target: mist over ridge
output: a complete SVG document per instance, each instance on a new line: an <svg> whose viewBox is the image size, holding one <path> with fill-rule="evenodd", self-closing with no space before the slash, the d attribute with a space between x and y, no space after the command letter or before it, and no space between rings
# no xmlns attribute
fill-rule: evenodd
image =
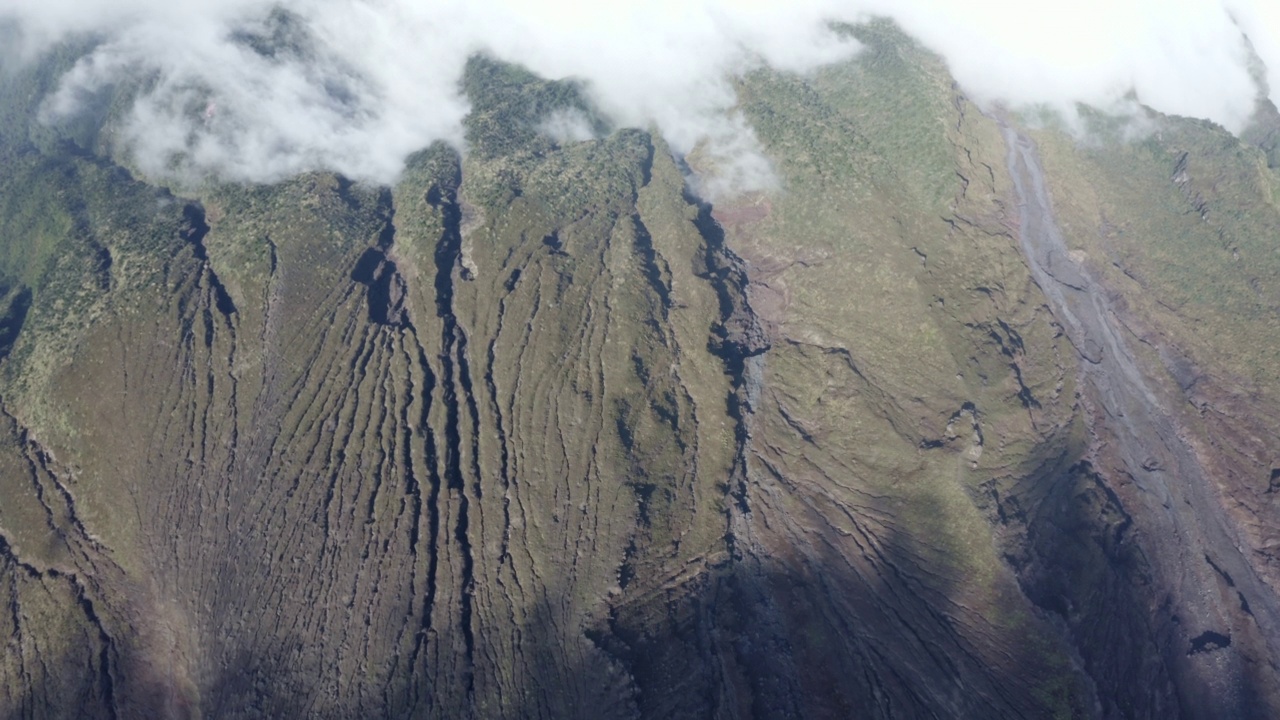
<svg viewBox="0 0 1280 720"><path fill-rule="evenodd" d="M622 0L600 3L472 0L0 0L0 605L0 719L587 718L594 720L1011 718L1261 720L1280 719L1280 145L1278 0L1137 0L966 4L953 0Z"/></svg>
<svg viewBox="0 0 1280 720"><path fill-rule="evenodd" d="M1211 119L1236 133L1245 127L1259 96L1259 79L1276 98L1275 83L1251 71L1250 43L1265 67L1280 67L1280 9L1251 0L1147 0L970 4L949 0L808 0L798 3L717 0L644 2L625 0L604 6L560 0L421 3L408 0L206 0L177 6L157 1L0 0L0 17L15 22L22 37L18 54L29 60L67 37L89 34L99 44L68 73L43 108L49 124L76 115L87 97L126 78L150 77L117 135L147 174L208 173L230 180L269 182L311 169L331 169L362 180L387 183L397 176L407 155L437 140L464 146L461 123L470 108L458 84L467 58L480 51L522 65L547 78L579 78L603 116L619 126L657 126L678 153L705 142L719 174L712 192L767 187L774 181L750 128L736 113L732 78L762 65L803 73L857 54L858 43L830 26L885 15L945 58L964 90L978 101L1047 105L1070 114L1076 102L1120 111L1136 100L1161 112ZM591 136L581 117L559 116L546 118L545 131L567 142Z"/></svg>

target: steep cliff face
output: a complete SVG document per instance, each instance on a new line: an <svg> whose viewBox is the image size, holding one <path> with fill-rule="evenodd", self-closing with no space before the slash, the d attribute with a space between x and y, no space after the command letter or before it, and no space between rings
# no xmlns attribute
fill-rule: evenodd
<svg viewBox="0 0 1280 720"><path fill-rule="evenodd" d="M1276 408L1280 258L1274 246L1276 176L1261 151L1207 125L1156 116L1145 138L1072 137L981 112L955 87L943 65L888 24L851 28L868 47L859 59L803 77L761 69L739 83L739 103L780 175L779 189L706 203L689 192L684 174L706 160L694 152L682 167L659 136L598 121L580 88L477 57L466 70L468 154L435 145L414 156L396 187L369 188L320 172L268 187L221 186L170 192L132 174L98 131L43 127L30 118L57 62L9 75L0 98L0 540L0 626L10 649L0 666L0 708L10 717L1272 717L1280 713ZM536 132L546 115L569 108L594 120L599 139L560 143Z"/></svg>

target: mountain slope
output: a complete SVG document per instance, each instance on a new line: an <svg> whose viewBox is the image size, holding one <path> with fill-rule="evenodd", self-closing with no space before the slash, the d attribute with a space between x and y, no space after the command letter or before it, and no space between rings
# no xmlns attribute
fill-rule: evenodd
<svg viewBox="0 0 1280 720"><path fill-rule="evenodd" d="M11 650L0 665L0 706L12 717L1270 717L1280 712L1277 677L1276 363L1275 176L1262 152L1205 123L1153 116L1155 132L1137 141L1027 129L1016 117L984 114L955 87L943 63L884 22L849 29L868 47L858 59L803 77L761 69L739 81L739 103L780 175L780 188L706 203L689 192L684 174L713 162L697 152L679 161L655 133L607 127L578 86L477 56L466 68L468 154L435 145L414 156L396 187L369 188L320 172L268 187L207 186L170 191L132 173L110 134L126 88L87 129L36 123L39 98L74 52L7 75L0 118L1 459L4 620ZM560 143L535 130L548 115L568 108L594 119L600 139Z"/></svg>

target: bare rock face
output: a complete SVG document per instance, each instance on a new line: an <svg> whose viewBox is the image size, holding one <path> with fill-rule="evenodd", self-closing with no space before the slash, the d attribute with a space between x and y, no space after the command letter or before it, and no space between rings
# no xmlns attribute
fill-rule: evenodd
<svg viewBox="0 0 1280 720"><path fill-rule="evenodd" d="M708 203L689 194L683 167L660 137L633 129L563 146L530 130L559 103L586 104L576 87L478 57L467 68L469 155L436 145L414 156L395 188L368 188L319 172L269 187L213 187L180 199L88 151L67 154L19 124L0 126L0 544L1 716L21 718L513 717L530 718L948 717L1263 718L1280 716L1280 540L1277 335L1276 178L1261 151L1212 127L1164 117L1158 137L1086 143L983 113L958 92L941 62L884 23L854 29L868 49L858 60L803 77L760 70L741 82L739 104L775 165L783 190Z"/></svg>

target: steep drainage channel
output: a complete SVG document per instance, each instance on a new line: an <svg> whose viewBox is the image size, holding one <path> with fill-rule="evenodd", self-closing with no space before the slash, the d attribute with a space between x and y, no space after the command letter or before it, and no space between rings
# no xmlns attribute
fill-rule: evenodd
<svg viewBox="0 0 1280 720"><path fill-rule="evenodd" d="M478 457L479 418L468 360L467 338L454 313L454 275L461 266L461 210L455 195L442 193L434 187L426 200L443 214L445 228L435 252L437 272L435 280L437 315L442 319L442 381L442 398L446 408L444 460L446 486L457 494L459 504L455 537L462 555L460 621L467 661L467 697L474 698L474 637L472 625L473 615L474 560L469 535L469 500L463 480L468 469L474 481L472 488L478 500L480 496ZM462 411L465 407L470 429L470 467L465 469L462 448Z"/></svg>
<svg viewBox="0 0 1280 720"><path fill-rule="evenodd" d="M1215 571L1204 559L1211 556L1238 581L1241 598L1265 609L1253 614L1272 659L1280 647L1276 624L1278 600L1257 577L1243 556L1227 518L1193 452L1178 436L1175 425L1143 376L1099 284L1071 257L1055 220L1036 146L1026 135L999 120L1007 146L1007 162L1019 208L1019 240L1034 277L1082 359L1082 386L1092 388L1114 437L1125 470L1140 490L1141 512L1132 512L1146 528L1144 546L1166 589L1173 594L1172 623L1178 623L1176 645L1167 649L1166 657L1199 677L1210 694L1195 700L1197 713L1222 717L1249 714L1238 690L1245 681L1241 662L1200 663L1190 667L1178 659L1206 651L1210 644L1199 639L1218 636L1229 628L1206 626L1231 617L1236 630L1253 631L1245 617L1224 604L1215 591ZM1227 643L1214 643L1218 651L1226 651Z"/></svg>

